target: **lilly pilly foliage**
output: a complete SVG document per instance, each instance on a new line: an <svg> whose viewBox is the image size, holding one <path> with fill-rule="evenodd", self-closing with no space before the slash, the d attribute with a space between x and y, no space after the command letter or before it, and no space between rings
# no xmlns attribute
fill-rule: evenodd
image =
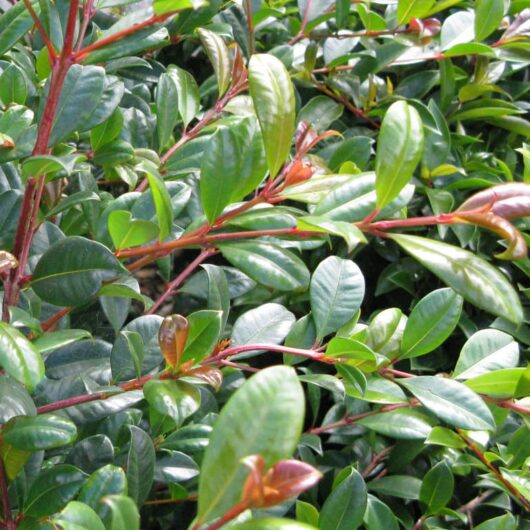
<svg viewBox="0 0 530 530"><path fill-rule="evenodd" d="M530 266L527 255L530 208L530 166L527 77L530 10L525 0L243 1L25 0L0 3L0 245L3 310L0 330L0 527L8 530L186 528L366 530L435 528L528 529L530 502L530 392L528 306Z"/></svg>

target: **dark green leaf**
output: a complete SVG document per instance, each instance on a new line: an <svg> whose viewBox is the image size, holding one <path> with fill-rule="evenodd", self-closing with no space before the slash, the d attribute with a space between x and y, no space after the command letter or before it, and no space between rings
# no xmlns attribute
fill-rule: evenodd
<svg viewBox="0 0 530 530"><path fill-rule="evenodd" d="M448 465L443 461L437 464L426 473L421 486L419 500L428 506L428 514L436 514L448 504L452 497L454 488L454 479L451 471Z"/></svg>

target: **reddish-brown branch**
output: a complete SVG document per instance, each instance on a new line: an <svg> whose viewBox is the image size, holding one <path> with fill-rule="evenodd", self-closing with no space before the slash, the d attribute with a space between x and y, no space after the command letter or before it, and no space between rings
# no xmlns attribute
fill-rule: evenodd
<svg viewBox="0 0 530 530"><path fill-rule="evenodd" d="M466 436L462 430L457 429L457 432L467 446L477 457L495 476L506 488L517 501L519 503L528 511L530 511L530 503L509 481L505 479L501 472L490 462L483 452L477 445L476 443Z"/></svg>
<svg viewBox="0 0 530 530"><path fill-rule="evenodd" d="M87 46L76 51L73 55L73 59L77 62L81 62L87 57L89 53L115 42L142 29L162 22L175 15L179 11L174 11L161 15L154 15L143 21L130 27L124 29L97 41Z"/></svg>
<svg viewBox="0 0 530 530"><path fill-rule="evenodd" d="M251 0L245 0L245 5L247 13L248 36L249 38L249 54L252 55L255 53L254 32L254 25L252 15L252 4Z"/></svg>
<svg viewBox="0 0 530 530"><path fill-rule="evenodd" d="M215 522L209 525L205 526L203 530L218 530L226 524L234 519L248 508L248 504L246 501L242 501L231 508ZM192 530L199 530L202 526L202 522L198 522L193 526Z"/></svg>
<svg viewBox="0 0 530 530"><path fill-rule="evenodd" d="M329 97L340 103L348 110L357 117L362 119L366 121L373 127L377 129L380 128L380 124L373 120L362 110L358 108L349 101L347 97L337 94L321 83L314 83L315 88Z"/></svg>
<svg viewBox="0 0 530 530"><path fill-rule="evenodd" d="M415 31L409 28L404 29L396 29L364 31L345 33L324 33L308 34L306 38L315 39L322 39L327 38L342 39L362 37L367 37L371 38L383 36L391 36L401 34L413 33Z"/></svg>
<svg viewBox="0 0 530 530"><path fill-rule="evenodd" d="M266 350L272 352L289 354L306 358L318 361L333 363L339 360L336 358L326 357L323 353L312 350L309 350L278 345L262 344L246 344L244 345L234 346L224 349L209 361L213 362L246 352L260 350Z"/></svg>
<svg viewBox="0 0 530 530"><path fill-rule="evenodd" d="M355 415L345 417L335 422L311 429L307 432L310 434L319 434L334 430L341 427L349 426L366 417L381 413L390 412L397 409L416 406L420 404L415 400L411 400L410 402L394 404L384 406L379 409L376 409Z"/></svg>
<svg viewBox="0 0 530 530"><path fill-rule="evenodd" d="M144 505L154 505L171 504L196 501L198 498L197 494L192 494L187 497L183 498L160 499L150 500L144 502Z"/></svg>
<svg viewBox="0 0 530 530"><path fill-rule="evenodd" d="M76 47L76 51L80 50L82 46L86 33L90 21L95 14L96 10L94 6L95 0L85 0L83 4L83 8L82 12L83 14L81 27L78 38Z"/></svg>
<svg viewBox="0 0 530 530"><path fill-rule="evenodd" d="M385 448L381 451L373 455L372 459L362 473L362 477L366 479L375 469L387 456L393 450L394 446L393 445Z"/></svg>
<svg viewBox="0 0 530 530"><path fill-rule="evenodd" d="M190 237L185 236L175 241L165 242L155 244L143 247L120 250L114 253L119 258L126 258L146 255L152 253L159 253L164 252L169 253L177 249L199 246L205 246L229 240L254 238L268 236L295 236L301 238L311 237L323 235L319 232L302 231L296 228L283 228L281 229L273 229L223 233L219 234L205 235L194 235Z"/></svg>
<svg viewBox="0 0 530 530"><path fill-rule="evenodd" d="M309 20L309 16L312 3L312 0L307 0L306 8L300 29L297 35L290 40L287 44L292 45L306 37L305 31Z"/></svg>
<svg viewBox="0 0 530 530"><path fill-rule="evenodd" d="M30 0L23 0L32 18L35 25L41 36L45 45L48 50L49 55L51 64L53 65L57 59L57 54L53 45L48 35L39 18L34 10Z"/></svg>
<svg viewBox="0 0 530 530"><path fill-rule="evenodd" d="M201 263L216 253L216 251L209 249L205 249L171 282L167 286L165 291L151 308L145 314L154 314L162 305L182 284L195 270Z"/></svg>

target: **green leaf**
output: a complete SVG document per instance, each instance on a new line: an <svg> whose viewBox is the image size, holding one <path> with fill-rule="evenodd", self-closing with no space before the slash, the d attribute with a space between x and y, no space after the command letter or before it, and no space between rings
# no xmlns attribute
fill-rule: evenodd
<svg viewBox="0 0 530 530"><path fill-rule="evenodd" d="M460 436L453 431L445 427L435 426L431 431L427 438L425 442L428 444L438 445L447 447L455 449L462 449L466 447L465 443Z"/></svg>
<svg viewBox="0 0 530 530"><path fill-rule="evenodd" d="M415 477L407 475L393 475L391 476L387 476L377 480L371 481L368 484L369 490L380 494L410 500L418 500L421 486L421 481Z"/></svg>
<svg viewBox="0 0 530 530"><path fill-rule="evenodd" d="M118 137L123 127L124 121L123 114L118 107L107 120L90 130L90 141L93 152L99 149L104 145L110 143Z"/></svg>
<svg viewBox="0 0 530 530"><path fill-rule="evenodd" d="M342 237L347 244L348 252L352 252L359 243L368 243L362 231L352 224L341 221L333 221L323 216L322 217L314 216L305 216L298 219L297 226L299 230L315 231Z"/></svg>
<svg viewBox="0 0 530 530"><path fill-rule="evenodd" d="M197 30L202 44L209 59L213 66L217 81L219 93L219 97L223 96L230 84L231 80L231 62L230 53L223 39L215 33L204 28L200 28Z"/></svg>
<svg viewBox="0 0 530 530"><path fill-rule="evenodd" d="M511 284L501 272L486 261L463 249L437 241L417 236L398 234L393 234L389 236L424 266L466 299L478 307L496 315L502 316L515 323L519 323L523 319L521 303L517 294Z"/></svg>
<svg viewBox="0 0 530 530"><path fill-rule="evenodd" d="M431 431L432 427L427 417L413 410L409 410L397 409L397 410L369 416L360 420L356 423L376 432L399 440L425 440Z"/></svg>
<svg viewBox="0 0 530 530"><path fill-rule="evenodd" d="M10 376L4 374L0 376L0 423L5 424L12 418L18 416L34 416L36 413L36 407L30 395L24 386Z"/></svg>
<svg viewBox="0 0 530 530"><path fill-rule="evenodd" d="M33 274L31 285L36 294L45 301L60 306L74 306L84 303L91 297L97 293L104 281L112 280L124 272L124 268L109 250L102 244L79 236L75 236L62 239L50 247L39 260Z"/></svg>
<svg viewBox="0 0 530 530"><path fill-rule="evenodd" d="M58 464L50 468L43 470L34 481L28 493L23 506L23 511L27 516L36 517L42 517L57 512L76 495L79 490L86 480L85 474L73 466L65 464Z"/></svg>
<svg viewBox="0 0 530 530"><path fill-rule="evenodd" d="M334 256L330 256L320 263L312 277L310 287L310 299L312 315L317 329L317 335L319 340L338 329L353 317L360 307L364 296L365 286L364 278L360 269L353 261L344 259Z"/></svg>
<svg viewBox="0 0 530 530"><path fill-rule="evenodd" d="M295 101L293 87L288 73L282 62L274 56L266 54L258 54L251 57L249 64L249 79L250 93L262 132L268 166L271 177L275 177L289 155L295 126Z"/></svg>
<svg viewBox="0 0 530 530"><path fill-rule="evenodd" d="M280 344L285 339L292 327L296 319L293 314L280 304L274 303L267 303L259 306L242 314L234 324L231 337L234 345L257 344Z"/></svg>
<svg viewBox="0 0 530 530"><path fill-rule="evenodd" d="M236 391L223 408L216 423L203 459L199 483L198 520L209 521L222 514L239 501L244 478L248 475L248 470L240 461L245 457L256 454L263 456L267 468L280 460L289 458L295 450L302 431L304 416L304 394L295 372L292 368L284 366L275 366L261 370Z"/></svg>
<svg viewBox="0 0 530 530"><path fill-rule="evenodd" d="M507 514L498 517L494 517L483 522L475 527L475 530L516 530L517 526L516 521L514 517L511 513L505 513Z"/></svg>
<svg viewBox="0 0 530 530"><path fill-rule="evenodd" d="M222 321L222 311L204 310L193 313L188 316L189 326L189 332L180 363L192 360L197 364L206 357L211 354L220 337Z"/></svg>
<svg viewBox="0 0 530 530"><path fill-rule="evenodd" d="M143 430L133 425L129 426L131 438L127 459L127 474L128 494L140 507L149 496L154 477L155 459L155 450L150 436Z"/></svg>
<svg viewBox="0 0 530 530"><path fill-rule="evenodd" d="M88 479L81 489L77 499L87 505L96 511L101 518L103 512L100 500L109 495L114 495L125 494L127 491L127 481L125 473L122 468L112 465L106 465L96 470Z"/></svg>
<svg viewBox="0 0 530 530"><path fill-rule="evenodd" d="M427 514L435 514L439 512L448 504L452 497L454 489L454 480L453 475L448 465L443 460L429 470L424 477L421 486L419 500L427 506L428 510Z"/></svg>
<svg viewBox="0 0 530 530"><path fill-rule="evenodd" d="M460 379L466 379L504 368L512 368L516 367L519 361L519 345L511 336L504 332L492 329L483 329L475 333L467 340L462 349L453 372L453 378Z"/></svg>
<svg viewBox="0 0 530 530"><path fill-rule="evenodd" d="M12 420L3 430L3 438L10 444L19 449L32 452L51 449L63 446L74 442L77 437L77 430L75 424L62 416L54 414L46 414L42 415L29 417L19 417Z"/></svg>
<svg viewBox="0 0 530 530"><path fill-rule="evenodd" d="M462 309L463 301L462 297L449 288L445 288L431 292L417 303L407 321L403 335L401 349L402 353L401 358L411 358L421 356L434 350L450 336L458 323Z"/></svg>
<svg viewBox="0 0 530 530"><path fill-rule="evenodd" d="M509 368L493 371L495 372L486 373L467 379L464 384L474 391L491 397L500 399L528 397L530 394L530 370L527 368Z"/></svg>
<svg viewBox="0 0 530 530"><path fill-rule="evenodd" d="M109 510L104 518L106 530L140 530L140 516L136 505L132 499L124 495L110 495L102 499L102 501Z"/></svg>
<svg viewBox="0 0 530 530"><path fill-rule="evenodd" d="M14 64L10 64L2 73L0 76L0 99L5 106L6 106L12 103L23 105L26 101L27 91L26 83L24 75L19 67Z"/></svg>
<svg viewBox="0 0 530 530"><path fill-rule="evenodd" d="M132 219L132 214L124 210L115 210L110 213L108 217L108 229L114 245L118 250L130 247L139 246L151 241L157 237L159 232L158 226L153 222L141 219Z"/></svg>
<svg viewBox="0 0 530 530"><path fill-rule="evenodd" d="M222 212L227 205L240 200L257 187L263 179L266 173L262 138L254 118L247 117L243 119L235 126L228 127L222 126L218 128L212 137L202 162L200 183L201 199L207 219L212 224Z"/></svg>
<svg viewBox="0 0 530 530"><path fill-rule="evenodd" d="M168 72L176 86L177 90L178 112L183 122L184 127L185 129L198 113L200 108L200 97L198 85L193 76L188 72L180 68L176 67L168 70Z"/></svg>
<svg viewBox="0 0 530 530"><path fill-rule="evenodd" d="M105 530L105 527L95 511L87 505L77 501L71 501L60 514L53 519L53 523L58 525L65 530Z"/></svg>
<svg viewBox="0 0 530 530"><path fill-rule="evenodd" d="M145 398L149 404L156 412L164 417L168 417L172 419L176 426L180 426L184 421L188 417L198 410L201 400L200 390L196 386L183 381L157 380L154 379L147 382L143 389Z"/></svg>
<svg viewBox="0 0 530 530"><path fill-rule="evenodd" d="M160 240L166 239L170 234L172 229L173 213L171 203L171 198L165 184L164 180L155 172L148 172L147 177L154 202L160 231Z"/></svg>
<svg viewBox="0 0 530 530"><path fill-rule="evenodd" d="M171 74L166 73L161 75L157 87L156 97L157 123L158 141L161 149L166 145L178 121L178 95L177 88Z"/></svg>
<svg viewBox="0 0 530 530"><path fill-rule="evenodd" d="M367 530L380 530L384 528L386 530L399 530L399 526L397 520L392 511L387 505L374 496L369 494L367 508L364 517L364 524Z"/></svg>
<svg viewBox="0 0 530 530"><path fill-rule="evenodd" d="M44 364L41 356L36 347L23 335L17 329L6 323L0 321L0 366L11 376L22 383L31 393L44 376Z"/></svg>
<svg viewBox="0 0 530 530"><path fill-rule="evenodd" d="M309 286L309 273L303 261L293 253L275 244L262 242L242 242L240 243L222 243L219 247L224 257L233 265L241 270L257 282L268 287L283 291L304 290Z"/></svg>
<svg viewBox="0 0 530 530"><path fill-rule="evenodd" d="M84 131L92 125L89 121L100 102L105 86L105 72L103 68L98 66L83 66L75 64L69 68L62 90L55 116L54 123L49 142L50 147L66 138L75 131Z"/></svg>
<svg viewBox="0 0 530 530"><path fill-rule="evenodd" d="M431 376L419 376L405 380L400 380L400 384L408 390L431 412L442 420L453 426L470 430L495 430L495 422L489 409L479 396L464 385L453 380Z"/></svg>
<svg viewBox="0 0 530 530"><path fill-rule="evenodd" d="M377 208L380 210L396 198L409 181L423 153L424 138L423 123L417 110L403 101L397 101L387 111L383 120L378 138L375 167L376 179Z"/></svg>
<svg viewBox="0 0 530 530"><path fill-rule="evenodd" d="M334 489L323 504L319 520L319 530L356 530L362 523L367 504L367 494L365 482L362 477L356 469L352 467L349 473Z"/></svg>
<svg viewBox="0 0 530 530"><path fill-rule="evenodd" d="M406 24L413 18L421 19L425 17L435 3L435 0L399 0L398 3L397 19L398 25Z"/></svg>
<svg viewBox="0 0 530 530"><path fill-rule="evenodd" d="M93 157L93 162L97 165L107 168L115 167L130 162L134 159L135 153L131 143L118 139L104 144L95 151Z"/></svg>
<svg viewBox="0 0 530 530"><path fill-rule="evenodd" d="M481 41L488 37L492 33L500 26L504 13L504 4L503 0L477 0L475 4L475 38L477 41Z"/></svg>

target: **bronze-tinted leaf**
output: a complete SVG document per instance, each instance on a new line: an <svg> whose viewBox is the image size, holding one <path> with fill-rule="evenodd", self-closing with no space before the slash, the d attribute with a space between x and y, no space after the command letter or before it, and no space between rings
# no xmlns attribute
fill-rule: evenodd
<svg viewBox="0 0 530 530"><path fill-rule="evenodd" d="M164 358L170 367L178 367L187 338L189 330L189 323L187 319L181 315L175 314L165 318L162 323L159 330L159 345Z"/></svg>
<svg viewBox="0 0 530 530"><path fill-rule="evenodd" d="M484 207L486 210L489 204L493 208L498 202L517 197L519 198L528 197L530 198L530 184L524 183L508 183L490 187L475 194L468 199L459 207L457 211L464 211L477 210ZM499 212L494 212L499 215Z"/></svg>
<svg viewBox="0 0 530 530"><path fill-rule="evenodd" d="M497 258L506 260L521 259L527 257L527 246L525 240L520 232L508 221L504 218L490 213L464 213L456 218L455 216L455 220L480 226L492 231L505 239L509 244L508 248L503 252L496 255Z"/></svg>
<svg viewBox="0 0 530 530"><path fill-rule="evenodd" d="M214 367L208 366L202 366L185 372L185 376L195 377L204 381L214 388L214 390L218 391L222 385L223 379L223 373L218 369Z"/></svg>

